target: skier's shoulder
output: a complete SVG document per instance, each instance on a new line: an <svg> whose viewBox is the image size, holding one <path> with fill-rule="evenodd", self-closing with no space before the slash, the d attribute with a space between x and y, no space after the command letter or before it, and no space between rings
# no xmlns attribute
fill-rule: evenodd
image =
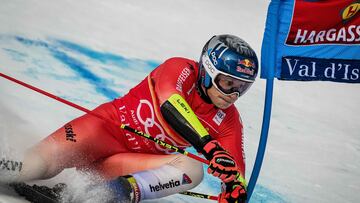
<svg viewBox="0 0 360 203"><path fill-rule="evenodd" d="M165 60L164 64L170 66L180 66L180 67L185 65L190 66L188 65L192 66L196 66L196 64L197 62L191 59L186 58L182 57L172 57Z"/></svg>

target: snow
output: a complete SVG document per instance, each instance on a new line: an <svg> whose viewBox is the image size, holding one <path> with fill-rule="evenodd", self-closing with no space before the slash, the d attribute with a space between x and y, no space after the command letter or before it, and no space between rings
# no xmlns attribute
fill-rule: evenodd
<svg viewBox="0 0 360 203"><path fill-rule="evenodd" d="M181 0L169 1L164 0L114 1L76 1L2 0L0 8L0 71L79 104L87 108L92 108L103 102L110 100L115 94L121 95L126 93L130 87L136 84L158 64L169 57L176 56L198 59L203 44L214 34L230 33L240 36L251 44L260 57L261 42L263 34L268 1L230 1ZM360 202L360 146L358 116L360 112L360 90L358 84L345 84L326 82L293 82L275 81L272 117L266 155L252 202ZM67 121L83 113L0 78L0 153L17 151L21 152L55 130ZM256 153L261 127L265 88L265 80L258 79L250 91L236 102L245 124L245 146L247 158L247 177L250 176ZM219 191L218 182L207 176L202 184L193 191L215 194ZM0 186L0 202L24 202L6 188ZM161 202L192 202L192 198L175 195L171 197L161 199ZM45 183L51 184L65 179L74 172L70 170ZM84 69L74 69L75 62L81 64ZM75 61L69 63L63 58L64 54ZM90 78L86 71L94 74Z"/></svg>

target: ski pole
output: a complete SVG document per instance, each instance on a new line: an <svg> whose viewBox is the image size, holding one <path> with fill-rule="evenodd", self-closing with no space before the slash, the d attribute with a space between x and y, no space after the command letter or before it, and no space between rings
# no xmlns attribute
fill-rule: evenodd
<svg viewBox="0 0 360 203"><path fill-rule="evenodd" d="M209 161L205 159L195 155L175 146L169 144L161 140L151 136L141 131L139 131L124 124L106 118L81 106L69 101L52 94L36 87L11 77L0 72L0 76L11 81L30 89L44 95L56 100L60 102L75 108L79 110L99 118L105 121L113 124L123 129L134 133L145 138L153 141L160 145L165 147L169 149L187 156L199 161L203 163L208 165ZM185 192L184 195L188 195L190 196L197 197L215 200L218 198L215 196L206 195L198 193L190 192Z"/></svg>
<svg viewBox="0 0 360 203"><path fill-rule="evenodd" d="M217 200L219 198L215 196L212 196L200 193L193 192L187 191L184 192L180 192L179 194L187 195L190 196L198 198L213 200Z"/></svg>

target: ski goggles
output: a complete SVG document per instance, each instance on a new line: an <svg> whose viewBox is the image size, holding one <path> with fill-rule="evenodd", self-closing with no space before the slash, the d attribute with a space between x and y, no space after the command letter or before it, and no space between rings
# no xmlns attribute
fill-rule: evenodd
<svg viewBox="0 0 360 203"><path fill-rule="evenodd" d="M219 73L213 80L213 84L215 88L225 95L230 95L235 94L239 97L245 93L249 88L252 84L252 82L248 82L236 79L230 76Z"/></svg>
<svg viewBox="0 0 360 203"><path fill-rule="evenodd" d="M250 87L253 83L253 81L246 81L243 79L218 70L218 69L214 67L214 66L207 55L206 54L202 56L202 64L209 75L215 88L223 94L226 95L231 95L235 94L239 97L245 93Z"/></svg>

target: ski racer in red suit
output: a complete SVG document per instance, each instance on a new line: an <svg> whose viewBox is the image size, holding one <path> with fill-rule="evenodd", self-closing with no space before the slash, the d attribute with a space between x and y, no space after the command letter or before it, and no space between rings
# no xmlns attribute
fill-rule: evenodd
<svg viewBox="0 0 360 203"><path fill-rule="evenodd" d="M223 191L219 196L219 202L244 202L246 198L245 165L243 150L243 127L239 113L234 105L235 101L248 90L256 78L258 67L258 61L255 53L245 41L233 35L219 35L211 38L204 46L199 63L188 59L177 57L168 59L151 72L146 78L122 97L118 98L111 102L103 104L93 110L104 117L120 122L180 148L193 147L210 161L207 172L219 178L223 183ZM28 152L23 163L23 169L17 177L17 181L23 181L48 178L55 176L65 168L77 167L81 169L94 171L108 181L108 185L113 192L115 201L139 202L141 200L158 198L185 191L197 186L203 180L203 168L201 163L183 155L173 154L167 149L142 137L123 130L91 115L86 114L69 122L43 140Z"/></svg>

